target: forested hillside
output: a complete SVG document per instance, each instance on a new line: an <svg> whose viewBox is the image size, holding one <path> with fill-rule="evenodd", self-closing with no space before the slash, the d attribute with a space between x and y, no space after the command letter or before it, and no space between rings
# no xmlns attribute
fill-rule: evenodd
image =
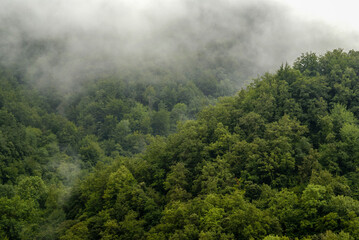
<svg viewBox="0 0 359 240"><path fill-rule="evenodd" d="M0 67L0 238L5 239L261 239L269 240L292 239L359 239L359 52L335 50L321 56L311 53L304 54L295 61L293 66L283 65L274 73L266 73L232 96L235 86L233 79L236 71L220 58L184 72L177 72L173 70L153 69L141 73L131 72L83 81L78 88L64 94L55 87L38 88L20 68Z"/></svg>

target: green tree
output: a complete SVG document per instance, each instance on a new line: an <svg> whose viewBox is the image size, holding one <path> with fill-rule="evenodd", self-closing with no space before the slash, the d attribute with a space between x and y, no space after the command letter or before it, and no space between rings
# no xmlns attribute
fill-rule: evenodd
<svg viewBox="0 0 359 240"><path fill-rule="evenodd" d="M168 199L172 201L175 200L185 200L190 198L191 194L187 192L189 186L188 182L190 173L185 166L184 163L179 162L171 167L171 171L168 174L164 183L164 188L168 191L167 195Z"/></svg>

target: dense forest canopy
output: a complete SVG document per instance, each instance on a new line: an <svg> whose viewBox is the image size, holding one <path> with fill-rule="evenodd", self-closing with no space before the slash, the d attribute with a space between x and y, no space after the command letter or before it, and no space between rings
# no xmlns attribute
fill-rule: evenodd
<svg viewBox="0 0 359 240"><path fill-rule="evenodd" d="M62 95L62 91L53 86L45 91L33 84L32 78L20 67L0 66L0 238L5 239L257 239L359 239L359 52L337 49L321 55L313 53L302 54L291 66L284 64L275 72L263 74L233 96L235 89L231 76L235 68L213 68L209 61L184 73L156 68L141 72L133 71L88 79L80 88ZM145 81L146 76L158 76L156 81Z"/></svg>

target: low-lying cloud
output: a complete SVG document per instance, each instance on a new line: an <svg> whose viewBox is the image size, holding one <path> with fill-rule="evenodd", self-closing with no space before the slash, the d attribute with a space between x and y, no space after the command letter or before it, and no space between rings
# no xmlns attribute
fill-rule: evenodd
<svg viewBox="0 0 359 240"><path fill-rule="evenodd" d="M205 53L204 58L230 58L242 76L238 81L274 69L284 62L291 62L302 53L310 51L323 53L334 48L343 48L347 50L358 47L357 33L334 30L323 22L308 22L293 15L288 7L274 1L252 0L239 1L229 0L169 0L77 0L73 1L51 0L34 0L30 1L14 0L1 0L0 5L0 60L2 64L9 65L17 64L22 66L28 75L41 83L51 80L67 85L87 76L129 68L135 69L152 65L166 67L174 64L179 67L185 66L189 59L200 59L199 54Z"/></svg>

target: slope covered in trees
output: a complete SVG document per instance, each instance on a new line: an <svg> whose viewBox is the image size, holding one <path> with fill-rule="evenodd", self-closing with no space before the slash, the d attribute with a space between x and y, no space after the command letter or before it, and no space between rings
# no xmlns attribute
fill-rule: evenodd
<svg viewBox="0 0 359 240"><path fill-rule="evenodd" d="M322 56L313 53L303 54L292 66L284 65L274 74L265 74L234 96L220 98L219 102L200 111L195 120L190 120L198 110L190 110L197 98L211 102L210 96L216 96L196 87L197 82L175 82L171 85L133 83L119 79L103 79L94 81L62 103L52 96L29 88L23 77L15 71L2 70L0 101L0 155L1 159L0 236L7 239L250 239L359 239L359 52L335 50ZM180 99L189 95L188 102ZM176 131L174 124L179 121Z"/></svg>

